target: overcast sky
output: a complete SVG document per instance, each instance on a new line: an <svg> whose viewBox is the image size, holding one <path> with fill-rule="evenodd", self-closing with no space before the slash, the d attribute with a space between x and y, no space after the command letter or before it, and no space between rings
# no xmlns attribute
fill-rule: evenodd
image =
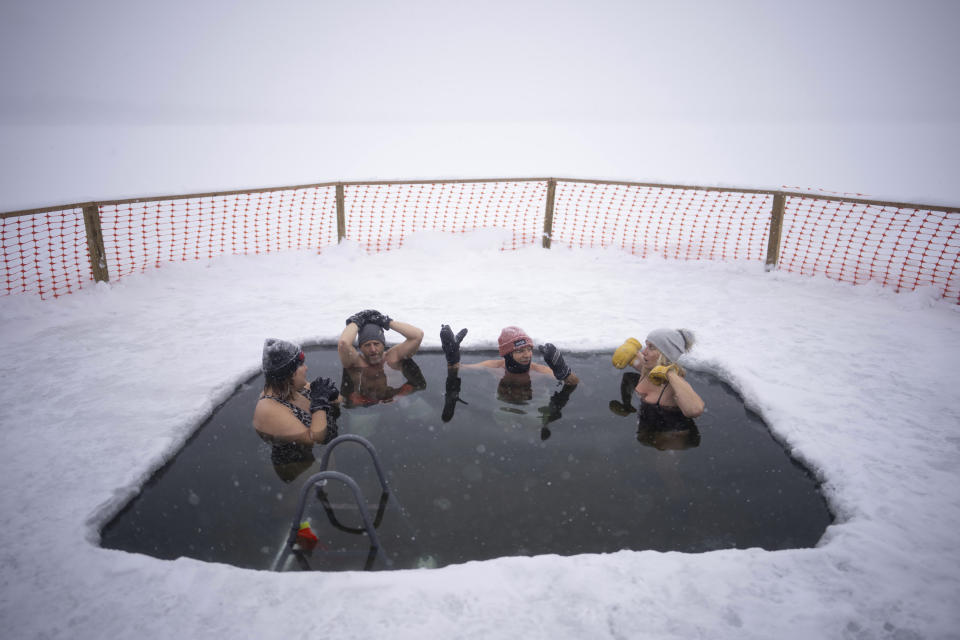
<svg viewBox="0 0 960 640"><path fill-rule="evenodd" d="M80 201L344 180L532 176L599 178L761 188L802 187L937 204L960 204L957 151L960 146L959 2L955 0L656 1L493 0L488 2L278 1L0 0L0 211Z"/></svg>
<svg viewBox="0 0 960 640"><path fill-rule="evenodd" d="M902 1L571 2L488 1L484 2L289 1L259 2L5 0L0 11L0 92L4 121L221 121L225 119L262 122L571 120L612 121L671 119L774 121L847 118L922 121L957 120L960 94L956 65L960 60L960 1Z"/></svg>

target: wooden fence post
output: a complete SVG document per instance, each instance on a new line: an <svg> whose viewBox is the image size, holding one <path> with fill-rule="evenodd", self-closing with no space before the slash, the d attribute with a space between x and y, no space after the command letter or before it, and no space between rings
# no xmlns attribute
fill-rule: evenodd
<svg viewBox="0 0 960 640"><path fill-rule="evenodd" d="M778 192L774 194L771 213L770 228L765 269L768 271L776 269L779 258L781 235L785 206L785 194Z"/></svg>
<svg viewBox="0 0 960 640"><path fill-rule="evenodd" d="M83 213L91 268L94 279L98 282L109 282L109 272L103 240L98 204L94 203L83 206Z"/></svg>
<svg viewBox="0 0 960 640"><path fill-rule="evenodd" d="M337 228L338 244L345 238L346 234L345 209L344 186L342 183L337 183L335 193L337 217Z"/></svg>
<svg viewBox="0 0 960 640"><path fill-rule="evenodd" d="M549 249L551 245L551 241L553 222L556 179L548 179L544 222L542 244L542 248Z"/></svg>

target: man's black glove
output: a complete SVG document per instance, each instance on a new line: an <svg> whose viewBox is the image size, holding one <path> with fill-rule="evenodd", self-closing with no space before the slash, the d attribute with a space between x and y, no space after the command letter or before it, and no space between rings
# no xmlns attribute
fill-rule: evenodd
<svg viewBox="0 0 960 640"><path fill-rule="evenodd" d="M339 391L336 386L329 378L319 377L310 384L309 398L310 396L310 409L311 413L322 409L329 412L330 408L330 402L336 399L339 395Z"/></svg>
<svg viewBox="0 0 960 640"><path fill-rule="evenodd" d="M367 322L375 324L386 330L389 330L392 319L388 316L377 311L373 311L367 319Z"/></svg>
<svg viewBox="0 0 960 640"><path fill-rule="evenodd" d="M414 362L412 358L407 358L401 361L401 371L407 383L409 384L417 391L421 390L426 388L427 384L426 380L419 366Z"/></svg>
<svg viewBox="0 0 960 640"><path fill-rule="evenodd" d="M571 369L567 366L561 353L552 343L546 343L538 347L540 353L552 371L556 379L563 380L571 374Z"/></svg>
<svg viewBox="0 0 960 640"><path fill-rule="evenodd" d="M455 371L449 371L446 379L444 405L441 417L443 422L448 422L453 418L457 402L469 404L459 398L459 394L461 387L461 380Z"/></svg>
<svg viewBox="0 0 960 640"><path fill-rule="evenodd" d="M468 332L467 328L461 329L455 336L449 325L444 324L441 328L440 335L442 348L449 367L460 362L460 344Z"/></svg>
<svg viewBox="0 0 960 640"><path fill-rule="evenodd" d="M382 315L378 311L371 309L363 310L356 313L347 318L345 324L356 323L359 328L362 328L367 323L372 321L370 317Z"/></svg>

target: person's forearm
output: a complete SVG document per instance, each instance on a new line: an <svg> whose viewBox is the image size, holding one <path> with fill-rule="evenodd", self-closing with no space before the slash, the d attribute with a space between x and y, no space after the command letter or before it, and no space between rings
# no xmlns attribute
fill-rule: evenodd
<svg viewBox="0 0 960 640"><path fill-rule="evenodd" d="M327 434L327 414L325 410L322 409L312 412L311 426L306 429L312 444L318 443L322 443Z"/></svg>
<svg viewBox="0 0 960 640"><path fill-rule="evenodd" d="M359 328L357 324L350 322L344 329L338 341L337 347L341 362L345 366L351 363L357 356L357 351L352 345L358 334Z"/></svg>
<svg viewBox="0 0 960 640"><path fill-rule="evenodd" d="M396 320L392 320L390 324L390 329L398 332L408 340L415 340L419 344L425 333L420 329L410 324Z"/></svg>

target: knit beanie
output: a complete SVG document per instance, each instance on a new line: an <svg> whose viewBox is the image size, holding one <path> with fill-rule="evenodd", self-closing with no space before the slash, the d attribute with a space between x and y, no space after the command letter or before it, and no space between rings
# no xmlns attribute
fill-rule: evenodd
<svg viewBox="0 0 960 640"><path fill-rule="evenodd" d="M527 346L533 347L533 341L521 328L514 326L508 326L503 329L498 339L499 351L499 356L505 356L511 353L516 349Z"/></svg>
<svg viewBox="0 0 960 640"><path fill-rule="evenodd" d="M262 369L265 374L275 374L288 367L295 361L298 360L302 352L300 346L288 341L273 338L269 338L264 341L262 360Z"/></svg>
<svg viewBox="0 0 960 640"><path fill-rule="evenodd" d="M372 340L376 340L382 343L385 343L385 338L383 328L374 323L367 323L362 326L358 333L358 346L361 346L367 342Z"/></svg>
<svg viewBox="0 0 960 640"><path fill-rule="evenodd" d="M651 343L672 363L677 361L679 357L688 351L693 345L694 341L694 337L692 332L686 329L673 329L661 328L653 331L647 336L646 340Z"/></svg>

